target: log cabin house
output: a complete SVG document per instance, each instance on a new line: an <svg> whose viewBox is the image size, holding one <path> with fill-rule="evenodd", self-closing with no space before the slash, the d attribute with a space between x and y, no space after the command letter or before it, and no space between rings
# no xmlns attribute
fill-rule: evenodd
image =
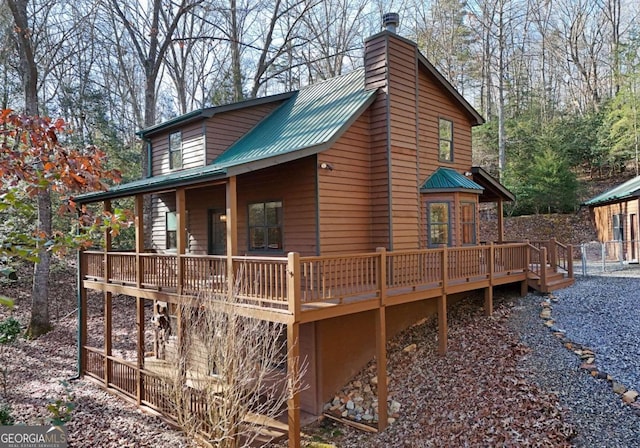
<svg viewBox="0 0 640 448"><path fill-rule="evenodd" d="M618 260L622 262L638 263L638 252L640 248L638 241L639 224L638 219L640 195L640 176L637 176L588 200L583 204L589 207L591 217L595 226L598 238L601 243L614 243L606 245L606 254L609 259Z"/></svg>
<svg viewBox="0 0 640 448"><path fill-rule="evenodd" d="M447 349L447 303L473 291L484 291L486 314L492 313L493 286L511 283L545 292L572 283L571 248L555 242L504 242L502 236L502 203L514 200L513 194L481 168L472 167L471 128L484 120L418 50L416 45L387 29L365 40L364 68L292 92L196 111L141 131L150 156L149 177L77 198L79 203L103 203L107 209L119 198L134 197L136 242L133 252L113 252L108 233L103 248L80 253L80 372L143 407L161 412L156 374L145 368L145 304L160 302L174 304L213 285L203 277L240 284L238 313L286 324L290 358L307 359L306 390L294 394L288 402L287 425L290 446L299 446L301 413L321 415L323 404L372 358L377 358L379 431L387 426L386 340L425 316L438 316L439 352ZM126 362L112 354L111 306L113 294L131 299L137 313L137 361ZM87 291L104 293L104 347L87 343ZM495 243L478 242L478 204L484 202L497 203L500 232ZM153 221L143 222L143 198L151 197Z"/></svg>

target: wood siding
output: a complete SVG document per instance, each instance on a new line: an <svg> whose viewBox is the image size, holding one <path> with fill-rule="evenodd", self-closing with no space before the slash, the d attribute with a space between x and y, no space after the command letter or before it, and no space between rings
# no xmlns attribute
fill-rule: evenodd
<svg viewBox="0 0 640 448"><path fill-rule="evenodd" d="M419 126L419 146L420 150L419 159L420 179L423 183L439 166L449 167L461 172L469 170L472 165L471 122L467 114L453 98L450 93L446 91L434 77L420 69L419 74L419 109L420 113ZM444 118L453 122L453 162L443 162L438 160L439 132L439 118Z"/></svg>
<svg viewBox="0 0 640 448"><path fill-rule="evenodd" d="M318 155L318 164L325 162L332 166L332 170L318 169L318 196L320 239L320 255L330 255L348 252L358 252L376 250L372 236L372 222L373 210L371 194L371 155L369 151L369 113L365 112L338 140L331 149Z"/></svg>
<svg viewBox="0 0 640 448"><path fill-rule="evenodd" d="M284 220L283 227L284 249L280 255L290 252L298 252L302 255L317 255L316 208L316 157L313 156L243 175L238 177L237 185L238 197L238 246L239 254L259 255L256 253L248 253L248 244L247 210L250 203L281 200L283 205Z"/></svg>
<svg viewBox="0 0 640 448"><path fill-rule="evenodd" d="M226 208L225 191L224 185L216 187L211 187L193 190L188 190L186 194L187 218L187 230L188 240L187 253L198 254L204 255L208 253L209 245L209 231L208 212L212 209L224 210Z"/></svg>
<svg viewBox="0 0 640 448"><path fill-rule="evenodd" d="M640 204L640 199L635 198L626 201L594 207L591 210L592 215L599 241L604 242L610 242L615 240L613 225L614 215L622 215L622 229L623 235L622 244L606 244L606 251L608 259L616 259L636 262L639 258L640 246L637 241L640 240L640 218L639 214Z"/></svg>
<svg viewBox="0 0 640 448"><path fill-rule="evenodd" d="M267 115L282 103L280 101L238 110L232 111L215 115L207 120L205 124L206 130L207 164L211 163L217 157L245 134Z"/></svg>
<svg viewBox="0 0 640 448"><path fill-rule="evenodd" d="M169 167L169 135L174 132L180 131L182 134L182 169L204 166L204 147L205 143L202 123L198 122L187 125L183 128L175 129L151 138L152 150L152 175L155 176L169 173L173 171Z"/></svg>
<svg viewBox="0 0 640 448"><path fill-rule="evenodd" d="M624 215L624 240L629 241L631 237L630 220L630 215L635 214L637 218L639 208L638 203L638 199L631 200L617 203L594 207L593 210L593 216L599 241L605 242L614 240L613 229L613 215ZM637 229L636 230L636 239L637 237Z"/></svg>
<svg viewBox="0 0 640 448"><path fill-rule="evenodd" d="M152 249L159 251L163 251L166 250L166 213L170 211L175 211L176 207L175 192L167 192L169 193L164 193L152 195Z"/></svg>

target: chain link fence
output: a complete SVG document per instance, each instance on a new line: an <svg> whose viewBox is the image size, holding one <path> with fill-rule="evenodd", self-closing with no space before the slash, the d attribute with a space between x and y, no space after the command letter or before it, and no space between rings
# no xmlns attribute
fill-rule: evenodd
<svg viewBox="0 0 640 448"><path fill-rule="evenodd" d="M579 275L602 275L603 273L636 274L640 274L640 264L638 264L640 253L640 241L609 241L607 242L594 242L584 243L574 248L574 272Z"/></svg>

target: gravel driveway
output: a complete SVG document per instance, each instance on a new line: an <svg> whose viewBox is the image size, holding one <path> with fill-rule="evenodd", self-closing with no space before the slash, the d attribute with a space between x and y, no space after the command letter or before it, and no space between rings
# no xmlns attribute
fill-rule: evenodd
<svg viewBox="0 0 640 448"><path fill-rule="evenodd" d="M620 396L612 391L612 386L607 380L594 378L585 370L580 369L580 359L563 345L542 323L539 315L541 296L528 295L518 301L509 324L521 336L521 340L533 350L521 364L531 380L547 391L553 391L559 396L561 405L569 410L569 420L575 427L577 434L571 443L578 447L640 447L640 413L623 404ZM596 355L595 363L599 371L607 373L628 388L640 391L640 278L594 276L578 278L574 286L553 293L558 300L552 303L552 315L556 328L566 331L566 339L592 349Z"/></svg>

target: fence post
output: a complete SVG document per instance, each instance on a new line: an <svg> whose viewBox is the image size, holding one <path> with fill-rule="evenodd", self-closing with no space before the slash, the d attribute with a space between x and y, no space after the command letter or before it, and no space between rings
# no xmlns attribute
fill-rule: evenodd
<svg viewBox="0 0 640 448"><path fill-rule="evenodd" d="M582 274L584 276L588 275L587 274L587 264L586 247L586 243L582 243L580 247L581 251Z"/></svg>
<svg viewBox="0 0 640 448"><path fill-rule="evenodd" d="M602 272L606 272L606 242L602 242L601 249L601 254L602 268Z"/></svg>
<svg viewBox="0 0 640 448"><path fill-rule="evenodd" d="M567 267L568 275L569 279L574 277L573 258L573 246L569 244L568 246L567 244Z"/></svg>

